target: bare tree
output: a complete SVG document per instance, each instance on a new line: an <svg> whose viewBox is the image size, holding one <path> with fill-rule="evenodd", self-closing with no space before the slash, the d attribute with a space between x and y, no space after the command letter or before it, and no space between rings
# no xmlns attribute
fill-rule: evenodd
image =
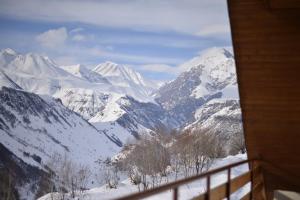
<svg viewBox="0 0 300 200"><path fill-rule="evenodd" d="M54 198L54 192L56 192L57 191L55 183L58 182L59 182L59 178L55 172L57 172L59 169L60 168L59 163L60 163L62 158L60 154L56 153L53 153L50 157L48 161L45 164L45 168L47 169L48 173L48 191L46 191L50 193L50 196L51 200L55 199ZM60 189L63 186L59 186Z"/></svg>
<svg viewBox="0 0 300 200"><path fill-rule="evenodd" d="M148 176L151 180L152 188L159 183L161 176L166 176L167 172L166 171L167 166L170 165L170 155L167 149L157 140L153 137L145 137L140 139L134 148L126 158L127 168L130 172L130 177L131 175L133 181L135 181L134 178L138 178L138 181L140 181L144 189L148 189L149 185L147 178Z"/></svg>
<svg viewBox="0 0 300 200"><path fill-rule="evenodd" d="M172 148L171 157L171 165L173 170L175 174L175 179L176 181L178 177L178 173L180 172L180 156L178 152L173 149Z"/></svg>
<svg viewBox="0 0 300 200"><path fill-rule="evenodd" d="M197 175L205 169L207 170L210 166L212 162L215 157L214 146L216 143L215 139L213 136L206 133L196 133L198 134L193 134L192 139L193 139L193 143L191 144L192 148L193 160L196 172Z"/></svg>
<svg viewBox="0 0 300 200"><path fill-rule="evenodd" d="M91 172L88 166L84 165L79 165L79 167L76 173L78 175L74 176L76 177L76 184L77 188L81 193L82 195L84 192L87 188L88 182L90 178L92 173Z"/></svg>
<svg viewBox="0 0 300 200"><path fill-rule="evenodd" d="M246 153L246 148L244 136L241 132L236 133L232 138L231 143L231 145L230 154L245 153Z"/></svg>
<svg viewBox="0 0 300 200"><path fill-rule="evenodd" d="M193 138L189 136L191 135L191 134L189 130L186 130L185 132L181 134L181 136L177 138L176 142L173 146L173 153L174 153L172 157L178 159L179 164L183 169L184 176L187 177L191 175L191 171L193 162L192 153L192 148L191 144L193 144Z"/></svg>
<svg viewBox="0 0 300 200"><path fill-rule="evenodd" d="M173 146L172 156L173 160L175 159L174 163L177 165L179 160L180 166L183 167L184 176L186 177L191 175L193 172L198 174L209 168L214 160L216 158L223 154L223 149L219 139L216 135L207 131L203 131L199 130L195 131L185 130L186 131L180 135L177 139L176 143L174 144L175 148Z"/></svg>
<svg viewBox="0 0 300 200"><path fill-rule="evenodd" d="M16 179L14 175L11 170L4 167L0 167L0 199L7 200L12 200L19 199L18 194L15 189L16 183Z"/></svg>
<svg viewBox="0 0 300 200"><path fill-rule="evenodd" d="M74 198L80 194L84 194L83 193L87 186L88 181L91 175L91 171L89 170L88 166L83 165L79 165L75 163L70 159L66 153L62 156L56 153L51 156L51 157L47 163L48 170L51 176L52 182L57 184L57 191L59 194L59 198L61 199L65 199L65 197L66 193L70 192L72 198ZM52 192L54 192L55 188L53 184L53 188Z"/></svg>
<svg viewBox="0 0 300 200"><path fill-rule="evenodd" d="M132 166L128 168L128 175L131 181L134 185L138 185L138 187L140 183L141 185L141 175L135 167L136 166Z"/></svg>
<svg viewBox="0 0 300 200"><path fill-rule="evenodd" d="M119 167L117 163L113 163L110 158L108 158L103 162L102 169L104 181L106 184L108 188L117 188L117 186L119 182Z"/></svg>

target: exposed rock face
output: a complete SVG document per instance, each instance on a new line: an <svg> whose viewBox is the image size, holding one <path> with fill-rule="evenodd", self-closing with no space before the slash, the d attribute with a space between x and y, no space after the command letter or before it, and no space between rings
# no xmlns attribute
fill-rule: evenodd
<svg viewBox="0 0 300 200"><path fill-rule="evenodd" d="M180 122L181 126L191 123L195 120L194 115L195 111L204 104L215 98L223 98L236 99L238 98L234 63L233 56L228 50L220 48L222 49L213 49L208 51L202 55L193 59L182 65L186 71L181 74L173 81L165 85L159 89L156 95L156 101L176 119Z"/></svg>
<svg viewBox="0 0 300 200"><path fill-rule="evenodd" d="M138 132L140 125L147 129L151 130L164 129L169 130L174 127L178 126L178 122L171 117L162 107L156 104L152 103L142 103L137 101L130 97L120 99L119 101L121 109L122 109L126 112L116 121L121 125L129 130L138 137Z"/></svg>
<svg viewBox="0 0 300 200"><path fill-rule="evenodd" d="M195 115L196 120L192 123L185 127L185 129L189 129L196 130L198 129L207 130L214 134L218 135L220 139L221 139L226 150L230 151L230 143L234 137L243 133L241 112L240 105L238 100L227 100L217 99L209 102L200 107L196 112Z"/></svg>

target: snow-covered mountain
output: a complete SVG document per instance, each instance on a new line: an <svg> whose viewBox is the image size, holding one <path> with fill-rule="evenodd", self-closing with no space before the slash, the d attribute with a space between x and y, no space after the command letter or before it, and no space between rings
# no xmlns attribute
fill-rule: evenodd
<svg viewBox="0 0 300 200"><path fill-rule="evenodd" d="M101 83L110 84L108 80L99 74L93 71L87 69L84 65L80 64L76 64L78 65L64 66L60 66L61 68L77 77L84 79L89 82Z"/></svg>
<svg viewBox="0 0 300 200"><path fill-rule="evenodd" d="M238 94L235 71L234 60L233 56L229 51L224 48L213 48L206 51L202 54L179 66L181 68L187 70L182 73L174 80L162 86L158 91L156 95L156 101L174 117L180 121L182 125L195 121L194 114L199 107L212 99L218 98L227 99L238 99Z"/></svg>
<svg viewBox="0 0 300 200"><path fill-rule="evenodd" d="M80 162L93 164L93 162L100 158L103 159L118 152L119 148L117 141L107 135L102 131L98 130L91 124L85 120L79 115L63 106L60 101L47 96L41 97L35 94L6 87L2 87L0 91L1 113L0 131L1 135L1 143L11 150L15 155L34 166L38 166L54 153L64 154L66 151L73 160ZM31 156L34 156L42 158L38 162ZM27 152L30 156L24 156Z"/></svg>
<svg viewBox="0 0 300 200"><path fill-rule="evenodd" d="M53 95L61 89L70 88L78 88L91 89L108 93L113 92L124 96L129 95L140 101L146 102L153 101L149 94L153 91L152 82L145 79L137 72L129 68L115 64L111 67L115 66L115 75L113 75L112 70L111 73L102 75L101 68L106 66L105 63L97 66L93 71L86 68L82 65L66 66L60 67L47 57L32 53L24 54L20 54L10 49L5 49L0 51L0 65L2 70L19 85L22 85L23 89L35 93ZM113 84L108 81L114 80ZM118 79L117 72L120 72Z"/></svg>
<svg viewBox="0 0 300 200"><path fill-rule="evenodd" d="M203 105L195 111L195 121L185 127L185 129L198 130L196 129L207 130L221 138L222 144L224 148L228 153L232 152L231 147L231 141L233 141L235 137L240 137L243 132L242 123L241 111L239 101L236 99L213 99Z"/></svg>
<svg viewBox="0 0 300 200"><path fill-rule="evenodd" d="M1 70L0 71L0 85L1 87L4 86L11 88L18 89L22 89L21 87L12 80Z"/></svg>
<svg viewBox="0 0 300 200"><path fill-rule="evenodd" d="M97 65L93 70L93 71L105 77L114 85L122 87L138 89L140 92L141 90L141 95L148 96L155 90L159 87L155 82L145 79L141 74L130 68L126 66L117 64L112 62L107 62Z"/></svg>
<svg viewBox="0 0 300 200"><path fill-rule="evenodd" d="M229 141L233 138L242 134L242 122L235 68L233 54L227 48L212 48L205 51L200 55L179 66L183 71L176 79L166 84L159 89L156 95L156 99L169 114L178 121L182 129L198 129L205 130L218 135L224 143L224 148L230 152L230 145Z"/></svg>
<svg viewBox="0 0 300 200"><path fill-rule="evenodd" d="M4 85L9 87L9 80L21 87L26 91L42 95L48 95L61 100L64 106L76 112L92 123L97 124L98 130L104 130L118 138L122 138L120 142L124 143L128 137L136 136L141 133L148 133L154 130L155 127L162 126L166 120L166 113L154 100L151 94L156 86L144 78L137 72L127 67L107 62L99 65L94 70L90 70L82 65L66 66L59 66L48 58L40 55L30 53L25 55L17 53L9 48L1 51L0 58L2 77L7 83ZM132 100L139 102L143 105L152 105L144 108L154 109L157 114L159 110L160 119L154 116L148 117L146 122L143 112L132 112L129 115L130 107ZM166 126L171 126L172 121ZM143 107L139 109L146 111Z"/></svg>
<svg viewBox="0 0 300 200"><path fill-rule="evenodd" d="M213 48L202 52L202 54L179 66L179 68L186 70L174 80L162 86L157 92L153 94L157 85L142 77L139 73L128 67L110 62L100 63L92 71L82 65L66 66L59 67L52 61L46 57L30 53L25 55L19 54L10 49L2 50L0 56L1 69L7 80L11 80L26 91L53 96L60 99L65 106L81 115L92 123L97 124L97 128L108 130L117 137L124 138L121 142L125 142L125 135L137 135L138 132L150 132L163 125L168 129L188 126L196 120L195 115L196 110L206 103L215 98L228 99L238 99L238 95L237 88L233 55L227 48ZM116 129L120 133L113 133Z"/></svg>
<svg viewBox="0 0 300 200"><path fill-rule="evenodd" d="M95 127L76 113L63 106L60 101L48 96L41 96L18 89L3 87L0 91L0 132L1 144L15 156L27 165L35 167L39 169L45 169L44 166L55 153L62 156L66 155L77 164L82 164L87 165L92 169L98 167L96 161L105 159L112 156L121 150L121 142L116 138L101 130L96 129ZM27 173L23 175L28 178L31 175Z"/></svg>
<svg viewBox="0 0 300 200"><path fill-rule="evenodd" d="M77 85L83 84L83 81L62 69L57 66L54 62L47 57L42 56L37 54L30 53L26 54L19 54L14 51L10 49L6 49L0 51L0 62L1 70L4 71L6 75L25 90L28 91L40 94L45 94L52 95L62 87L73 87Z"/></svg>
<svg viewBox="0 0 300 200"><path fill-rule="evenodd" d="M14 50L10 49L5 49L0 51L0 62L1 68L2 68L9 71L13 71L24 74L40 76L66 76L67 74L65 71L60 69L56 67L56 65L53 61L46 57L31 53L30 53L23 55L16 53Z"/></svg>
<svg viewBox="0 0 300 200"><path fill-rule="evenodd" d="M103 159L118 152L123 144L130 138L137 138L143 134L153 134L156 129L170 130L174 128L193 129L208 129L222 137L225 141L242 132L241 118L233 55L227 48L212 48L178 67L184 71L174 80L165 84L156 91L157 85L143 77L137 72L128 67L110 62L99 64L92 70L82 65L66 66L59 66L49 58L36 54L20 54L10 49L0 50L0 125L1 151L10 152L11 159L30 169L23 173L29 175L32 165L35 169L44 170L43 165L53 153L66 154L74 161L94 167L96 159Z"/></svg>

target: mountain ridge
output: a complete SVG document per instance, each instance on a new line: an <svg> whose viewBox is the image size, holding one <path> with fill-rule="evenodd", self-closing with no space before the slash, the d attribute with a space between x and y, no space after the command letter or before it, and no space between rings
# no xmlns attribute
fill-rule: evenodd
<svg viewBox="0 0 300 200"><path fill-rule="evenodd" d="M112 63L101 64L91 70L82 65L64 66L58 66L47 57L30 54L21 55L11 49L1 50L0 63L6 63L0 69L0 130L1 144L15 156L29 165L45 171L43 164L57 148L61 155L66 152L71 159L79 163L88 164L94 168L96 160L114 156L128 140L137 139L144 135L152 135L161 129L167 132L173 129L182 130L208 129L224 140L224 147L235 136L242 133L241 114L239 105L234 63L234 58L231 52L223 48L207 50L204 55L198 56L181 65L186 68L176 79L165 84L156 91L154 87L148 87L146 82L141 75L130 70L125 66ZM40 70L44 73L31 72L30 70ZM44 76L45 72L50 73ZM49 75L53 75L57 73L55 77ZM21 67L26 64L24 69Z"/></svg>

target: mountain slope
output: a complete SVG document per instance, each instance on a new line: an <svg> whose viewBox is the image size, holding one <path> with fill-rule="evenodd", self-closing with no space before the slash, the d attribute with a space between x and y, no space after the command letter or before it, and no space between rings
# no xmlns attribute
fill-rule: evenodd
<svg viewBox="0 0 300 200"><path fill-rule="evenodd" d="M1 70L0 71L0 86L4 86L16 89L22 89L21 87L12 80Z"/></svg>
<svg viewBox="0 0 300 200"><path fill-rule="evenodd" d="M17 88L17 84L26 91L35 93L41 95L47 95L60 99L64 106L84 117L87 120L97 125L97 129L105 131L109 135L113 136L119 141L119 145L127 140L125 135L130 138L133 135L137 136L137 132L148 132L154 129L156 123L162 124L164 121L160 121L154 116L147 118L148 122L141 120L144 116L142 112L131 112L130 114L125 110L132 111L128 106L123 104L122 98L128 98L146 104L150 103L155 110L160 110L160 115L165 116L164 110L157 104L154 101L150 94L153 89L149 85L147 81L138 73L124 66L114 64L107 66L105 65L107 71L102 75L98 73L101 67L98 65L98 72L90 70L81 65L59 67L52 61L46 57L35 54L19 54L11 50L1 50L0 58L1 67L1 80L5 86ZM109 71L108 67L113 67ZM124 121L129 123L125 125ZM24 65L29 67L23 68Z"/></svg>
<svg viewBox="0 0 300 200"><path fill-rule="evenodd" d="M156 100L175 118L180 120L180 125L182 129L201 130L209 131L210 133L218 135L228 153L234 152L231 149L231 141L236 137L241 137L242 131L242 122L236 78L234 62L234 58L231 52L224 48L212 48L205 51L200 55L181 65L180 68L186 70L174 80L160 88L156 96Z"/></svg>
<svg viewBox="0 0 300 200"><path fill-rule="evenodd" d="M196 121L195 114L199 108L212 100L217 98L230 100L238 99L237 87L235 73L233 54L225 48L213 48L204 52L200 55L178 67L186 70L174 80L162 86L155 95L155 101L151 95L155 87L138 73L128 67L110 62L100 64L91 71L81 65L59 67L51 60L42 56L35 55L31 56L34 61L29 69L44 71L57 76L50 76L29 71L24 72L20 63L16 61L19 57L25 58L31 54L21 55L11 50L3 50L0 55L3 60L1 63L6 63L2 69L5 76L6 86L11 83L7 78L17 85L23 88L27 91L39 94L46 94L60 99L64 106L79 114L99 129L104 131L109 135L114 137L120 144L126 142L126 137L137 136L141 133L149 133L159 127L163 127L167 129L185 127Z"/></svg>
<svg viewBox="0 0 300 200"><path fill-rule="evenodd" d="M236 137L240 137L243 132L241 111L239 101L235 99L231 100L225 99L215 99L206 103L196 110L195 115L195 121L188 125L183 129L200 130L206 130L213 134L217 135L221 139L224 149L229 153L239 153L235 152L231 149L231 143Z"/></svg>
<svg viewBox="0 0 300 200"><path fill-rule="evenodd" d="M77 162L91 165L92 166L96 160L105 158L117 152L120 148L105 133L98 130L82 118L77 114L66 108L58 101L46 96L42 98L35 94L9 88L2 87L0 94L0 133L2 144L25 162L34 166L41 166L40 164L47 161L52 154L57 153L62 155L67 153L71 159Z"/></svg>
<svg viewBox="0 0 300 200"><path fill-rule="evenodd" d="M0 191L1 191L0 195L0 199L7 199L8 194L10 194L11 199L35 199L40 196L44 194L43 187L48 180L44 178L47 177L47 173L39 168L32 166L26 163L21 159L17 157L8 149L0 143Z"/></svg>
<svg viewBox="0 0 300 200"><path fill-rule="evenodd" d="M179 67L187 70L182 73L174 80L161 87L156 94L156 101L174 117L180 121L181 125L195 121L194 114L197 108L214 98L220 98L237 99L238 95L235 72L234 61L233 55L227 50L223 48L213 48L194 58Z"/></svg>

